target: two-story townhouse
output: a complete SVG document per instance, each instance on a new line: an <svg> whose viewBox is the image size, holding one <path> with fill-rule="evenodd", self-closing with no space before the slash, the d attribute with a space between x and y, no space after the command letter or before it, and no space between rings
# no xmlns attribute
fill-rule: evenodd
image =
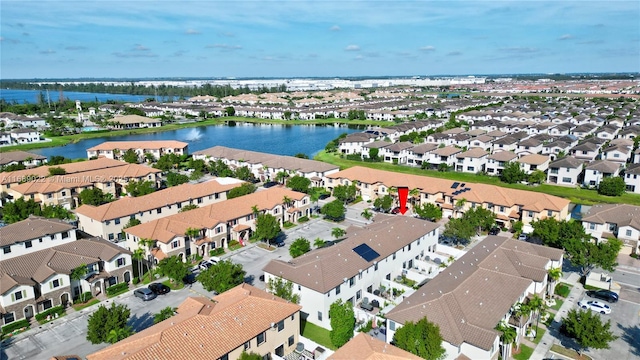
<svg viewBox="0 0 640 360"><path fill-rule="evenodd" d="M26 167L33 167L42 165L47 162L47 157L41 155L18 150L14 150L16 151L4 152L0 157L0 168L11 165L23 165Z"/></svg>
<svg viewBox="0 0 640 360"><path fill-rule="evenodd" d="M87 149L87 158L106 157L112 159L122 160L123 156L127 151L132 150L138 155L139 159L144 160L146 154L151 154L155 160L159 159L162 155L169 154L175 154L179 156L188 154L188 143L172 140L161 140L157 141L108 141Z"/></svg>
<svg viewBox="0 0 640 360"><path fill-rule="evenodd" d="M545 172L548 168L550 161L549 156L537 154L531 154L525 155L520 157L517 161L520 165L521 169L527 174L530 174L535 171L538 170Z"/></svg>
<svg viewBox="0 0 640 360"><path fill-rule="evenodd" d="M300 357L295 351L299 343L300 325L300 306L292 303L247 284L242 284L216 296L214 300L203 297L188 297L176 310L176 315L137 333L125 339L87 356L87 360L122 360L155 357L159 348L163 349L161 357L167 360L184 359L187 353L190 359L214 359L237 360L245 353L255 353L266 359Z"/></svg>
<svg viewBox="0 0 640 360"><path fill-rule="evenodd" d="M636 193L640 193L640 164L631 164L625 171L624 179L626 186L626 191Z"/></svg>
<svg viewBox="0 0 640 360"><path fill-rule="evenodd" d="M330 330L329 308L331 304L340 299L357 305L366 297L372 299L382 283L389 287L390 281L403 273L403 269L411 269L417 257L435 253L438 239L438 225L428 221L402 216L385 216L379 215L373 223L361 228L348 228L346 240L332 246L316 249L290 261L272 260L264 267L265 281L275 278L281 278L293 283L293 292L299 295L303 313L307 321Z"/></svg>
<svg viewBox="0 0 640 360"><path fill-rule="evenodd" d="M626 146L628 145L619 144L617 145L613 145L606 148L602 150L602 159L610 161L618 164L623 167L629 159L630 161L632 157L632 147Z"/></svg>
<svg viewBox="0 0 640 360"><path fill-rule="evenodd" d="M452 146L445 146L434 150L429 153L429 158L428 162L431 168L437 168L443 166L451 167L455 166L457 154L461 153L462 149Z"/></svg>
<svg viewBox="0 0 640 360"><path fill-rule="evenodd" d="M582 223L586 232L599 241L612 237L622 240L626 245L632 247L632 252L636 254L640 254L640 207L626 204L598 204L591 207L582 217Z"/></svg>
<svg viewBox="0 0 640 360"><path fill-rule="evenodd" d="M524 155L538 154L542 152L543 148L543 142L534 138L527 138L517 143L517 146L514 152L520 157Z"/></svg>
<svg viewBox="0 0 640 360"><path fill-rule="evenodd" d="M547 183L558 185L575 186L581 183L581 178L584 162L573 157L567 156L550 163L547 175Z"/></svg>
<svg viewBox="0 0 640 360"><path fill-rule="evenodd" d="M517 147L517 144L519 140L514 137L510 135L494 140L492 144L492 153L496 154L495 153L503 151L515 151Z"/></svg>
<svg viewBox="0 0 640 360"><path fill-rule="evenodd" d="M100 236L111 241L119 241L124 240L123 227L133 219L144 223L164 217L176 214L186 205L195 205L201 207L214 203L226 200L228 191L242 184L242 181L231 178L217 178L205 182L194 184L187 183L161 190L139 197L125 197L109 203L97 206L83 204L75 210L79 223L80 229L94 236Z"/></svg>
<svg viewBox="0 0 640 360"><path fill-rule="evenodd" d="M8 132L0 131L0 145L8 145L12 144L13 141L10 133Z"/></svg>
<svg viewBox="0 0 640 360"><path fill-rule="evenodd" d="M384 159L382 154L386 152L383 149L389 146L393 145L393 143L383 140L376 140L362 146L362 150L361 157L364 158L369 158L377 153L378 158Z"/></svg>
<svg viewBox="0 0 640 360"><path fill-rule="evenodd" d="M361 132L359 133L355 133L349 134L345 137L339 140L338 147L340 153L347 154L361 154L363 150L362 146L373 141L374 141L376 136L374 134Z"/></svg>
<svg viewBox="0 0 640 360"><path fill-rule="evenodd" d="M414 147L413 143L409 142L399 142L383 147L380 150L379 156L382 157L384 162L396 164L404 164L408 163L409 154L409 150Z"/></svg>
<svg viewBox="0 0 640 360"><path fill-rule="evenodd" d="M384 341L365 333L360 332L341 347L333 354L328 357L327 360L402 360L420 360L423 359L409 352L387 343ZM377 329L373 331L379 331Z"/></svg>
<svg viewBox="0 0 640 360"><path fill-rule="evenodd" d="M573 129L572 134L580 138L584 138L592 134L597 130L597 126L592 124L582 124Z"/></svg>
<svg viewBox="0 0 640 360"><path fill-rule="evenodd" d="M490 151L492 147L493 138L489 136L485 135L479 135L479 136L471 138L469 141L469 146L472 147L477 147L487 150L485 151Z"/></svg>
<svg viewBox="0 0 640 360"><path fill-rule="evenodd" d="M571 155L578 159L587 161L591 161L596 159L603 144L603 139L591 138L590 139L583 141L571 149Z"/></svg>
<svg viewBox="0 0 640 360"><path fill-rule="evenodd" d="M22 128L16 129L10 131L12 142L19 144L23 144L39 142L46 140L42 136L39 131L31 128Z"/></svg>
<svg viewBox="0 0 640 360"><path fill-rule="evenodd" d="M106 287L122 282L129 282L132 278L131 253L100 238L81 239L0 261L0 309L4 325L24 318L29 319L39 313L55 306L68 306L74 297L83 292L90 291L95 295L105 292ZM86 276L79 281L72 281L70 275L72 271L81 266L87 266Z"/></svg>
<svg viewBox="0 0 640 360"><path fill-rule="evenodd" d="M76 233L74 228L70 223L55 219L48 219L41 217L31 215L26 219L0 228L0 246L2 250L0 253L0 261L24 255L68 242L72 242L76 240Z"/></svg>
<svg viewBox="0 0 640 360"><path fill-rule="evenodd" d="M620 130L620 131L617 135L618 138L624 138L632 140L637 137L640 136L640 125L629 125L631 126L627 126Z"/></svg>
<svg viewBox="0 0 640 360"><path fill-rule="evenodd" d="M438 145L429 143L425 143L423 144L417 145L407 150L408 152L408 157L407 164L415 166L421 166L428 163L429 156L430 152L436 150L438 147Z"/></svg>
<svg viewBox="0 0 640 360"><path fill-rule="evenodd" d="M486 172L490 175L494 175L499 176L502 172L506 164L516 160L517 156L514 152L510 151L499 151L492 154L487 157Z"/></svg>
<svg viewBox="0 0 640 360"><path fill-rule="evenodd" d="M575 125L570 123L571 122L564 122L566 123L562 123L558 124L549 130L549 134L551 135L558 136L562 136L571 134L571 133L576 126Z"/></svg>
<svg viewBox="0 0 640 360"><path fill-rule="evenodd" d="M123 116L117 116L108 120L109 123L114 124L112 128L119 129L146 128L151 128L160 127L162 124L161 120L138 115L125 115Z"/></svg>
<svg viewBox="0 0 640 360"><path fill-rule="evenodd" d="M485 171L487 160L489 153L481 148L473 148L458 154L457 153L456 158L455 171L460 172L476 173Z"/></svg>
<svg viewBox="0 0 640 360"><path fill-rule="evenodd" d="M262 213L269 214L275 217L281 225L286 221L296 222L301 216L311 216L311 203L308 195L283 188L274 187L267 190L254 193L169 216L124 229L126 236L126 247L132 251L139 248L145 249L147 257L154 261L158 261L166 257L175 256L185 259L191 254L208 255L209 251L220 247L227 248L230 241L237 241L244 246L255 229L256 216ZM141 243L140 239L148 239L153 242L150 246ZM191 234L192 230L197 230L197 234ZM288 204L284 202L288 198Z"/></svg>
<svg viewBox="0 0 640 360"><path fill-rule="evenodd" d="M589 163L585 166L584 176L584 180L583 185L589 187L598 187L600 183L603 179L608 177L619 176L620 171L621 169L619 164L610 161L604 160L596 160Z"/></svg>
<svg viewBox="0 0 640 360"><path fill-rule="evenodd" d="M523 337L528 321L521 325L515 318L513 308L515 304L526 301L530 295L536 294L544 298L547 286L547 271L552 268L561 268L563 251L497 236L489 236L445 269L386 314L387 343L391 341L396 331L404 324L410 321L417 322L425 317L439 326L446 352L445 359L449 360L465 358L472 359L494 359L510 357L510 345L500 343L500 332L494 329L499 323L504 322L516 329L517 337Z"/></svg>
<svg viewBox="0 0 640 360"><path fill-rule="evenodd" d="M615 138L620 129L616 126L606 125L596 131L595 133L598 138L606 140L611 140Z"/></svg>

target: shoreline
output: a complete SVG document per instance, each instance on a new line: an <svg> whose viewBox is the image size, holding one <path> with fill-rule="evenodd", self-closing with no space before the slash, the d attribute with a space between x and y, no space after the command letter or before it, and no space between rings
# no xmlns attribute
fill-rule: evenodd
<svg viewBox="0 0 640 360"><path fill-rule="evenodd" d="M169 124L154 128L144 128L121 130L102 130L82 133L78 134L53 137L46 137L47 141L25 144L13 145L0 147L0 153L18 150L26 151L36 149L59 147L72 143L87 139L153 133L205 126L217 126L219 125L232 126L229 122L287 126L329 126L338 124L341 126L347 126L351 125L364 128L370 126L385 127L395 125L395 122L386 122L370 120L325 119L317 120L277 120L249 118L232 116L178 124Z"/></svg>

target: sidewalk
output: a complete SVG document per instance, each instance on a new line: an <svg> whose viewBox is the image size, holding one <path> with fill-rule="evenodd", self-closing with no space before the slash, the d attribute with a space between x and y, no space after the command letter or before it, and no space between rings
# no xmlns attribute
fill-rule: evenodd
<svg viewBox="0 0 640 360"><path fill-rule="evenodd" d="M569 310L573 308L577 301L579 301L582 297L584 292L584 288L580 281L580 276L576 273L571 273L568 278L561 281L573 286L569 294L560 308L555 315L554 320L545 333L539 343L535 348L529 360L542 360L548 357L545 355L548 353L552 345L556 343L558 339L553 335L558 333L562 318L567 314Z"/></svg>

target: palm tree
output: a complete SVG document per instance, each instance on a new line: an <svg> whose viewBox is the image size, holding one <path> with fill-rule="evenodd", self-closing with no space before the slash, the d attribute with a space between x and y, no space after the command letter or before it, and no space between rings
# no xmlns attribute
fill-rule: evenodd
<svg viewBox="0 0 640 360"><path fill-rule="evenodd" d="M511 344L515 341L517 337L517 333L515 329L507 324L507 322L503 320L497 325L495 329L502 332L502 336L501 334L500 339L503 348L502 357L504 359L508 359L510 354L510 348Z"/></svg>
<svg viewBox="0 0 640 360"><path fill-rule="evenodd" d="M314 241L314 246L317 248L324 246L325 242L324 240L320 238L316 238Z"/></svg>
<svg viewBox="0 0 640 360"><path fill-rule="evenodd" d="M539 323L541 312L546 309L546 304L544 300L539 296L536 293L530 300L528 304L529 308L534 311L536 315L536 331L539 331Z"/></svg>
<svg viewBox="0 0 640 360"><path fill-rule="evenodd" d="M460 198L462 199L458 199L455 204L455 208L456 214L460 212L464 207L466 203L466 199L464 198Z"/></svg>
<svg viewBox="0 0 640 360"><path fill-rule="evenodd" d="M393 197L391 198L394 198L394 203L396 202L397 194L398 196L398 191L397 187L389 187L388 190L389 195Z"/></svg>
<svg viewBox="0 0 640 360"><path fill-rule="evenodd" d="M368 221L373 217L373 213L368 209L364 209L361 213L361 217L362 216Z"/></svg>
<svg viewBox="0 0 640 360"><path fill-rule="evenodd" d="M131 327L127 326L126 327L117 329L114 329L110 330L108 334L107 333L106 341L112 344L113 344L132 335L133 333Z"/></svg>
<svg viewBox="0 0 640 360"><path fill-rule="evenodd" d="M562 277L562 269L560 268L552 268L548 270L549 285L548 294L553 294L554 292L556 282Z"/></svg>
<svg viewBox="0 0 640 360"><path fill-rule="evenodd" d="M257 218L257 214L258 215L260 211L259 210L258 205L255 205L251 207L252 211L252 213L254 216L254 218Z"/></svg>
<svg viewBox="0 0 640 360"><path fill-rule="evenodd" d="M530 314L531 310L528 304L521 303L517 303L512 307L512 312L518 320L519 326L518 330L517 345L517 349L521 348L520 347L521 338L523 334L523 326L524 326L523 322L524 318Z"/></svg>
<svg viewBox="0 0 640 360"><path fill-rule="evenodd" d="M141 238L138 243L142 246L146 246L148 251L150 255L151 254L151 250L154 246L155 245L155 241L151 239L145 238ZM150 281L151 279L151 270L153 265L153 261L147 261L147 265L149 277Z"/></svg>
<svg viewBox="0 0 640 360"><path fill-rule="evenodd" d="M286 178L288 177L288 173L285 171L281 171L276 174L276 181L283 184L285 179Z"/></svg>
<svg viewBox="0 0 640 360"><path fill-rule="evenodd" d="M145 251L141 248L138 248L132 252L132 259L137 261L138 267L138 279L141 279L143 274L142 273L142 269Z"/></svg>
<svg viewBox="0 0 640 360"><path fill-rule="evenodd" d="M346 230L343 229L338 227L334 227L331 232L332 236L336 238L336 240L346 234Z"/></svg>
<svg viewBox="0 0 640 360"><path fill-rule="evenodd" d="M88 270L86 265L84 263L73 269L70 275L71 279L77 282L77 284L79 292L79 297L82 303L83 301L84 303L84 293L82 287L81 280L83 280L87 274Z"/></svg>
<svg viewBox="0 0 640 360"><path fill-rule="evenodd" d="M292 199L285 195L282 200L283 204L287 207L290 207L292 205L293 201Z"/></svg>
<svg viewBox="0 0 640 360"><path fill-rule="evenodd" d="M160 310L160 312L155 314L154 317L154 324L156 324L167 319L171 317L175 314L175 309L171 307L166 307Z"/></svg>

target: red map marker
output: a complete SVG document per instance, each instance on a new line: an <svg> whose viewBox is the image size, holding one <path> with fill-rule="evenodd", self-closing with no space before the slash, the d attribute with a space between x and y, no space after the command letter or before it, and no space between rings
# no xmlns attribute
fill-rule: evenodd
<svg viewBox="0 0 640 360"><path fill-rule="evenodd" d="M399 210L401 214L405 214L407 210L406 204L407 204L408 193L409 193L408 187L398 187L398 192L400 205L400 209Z"/></svg>

